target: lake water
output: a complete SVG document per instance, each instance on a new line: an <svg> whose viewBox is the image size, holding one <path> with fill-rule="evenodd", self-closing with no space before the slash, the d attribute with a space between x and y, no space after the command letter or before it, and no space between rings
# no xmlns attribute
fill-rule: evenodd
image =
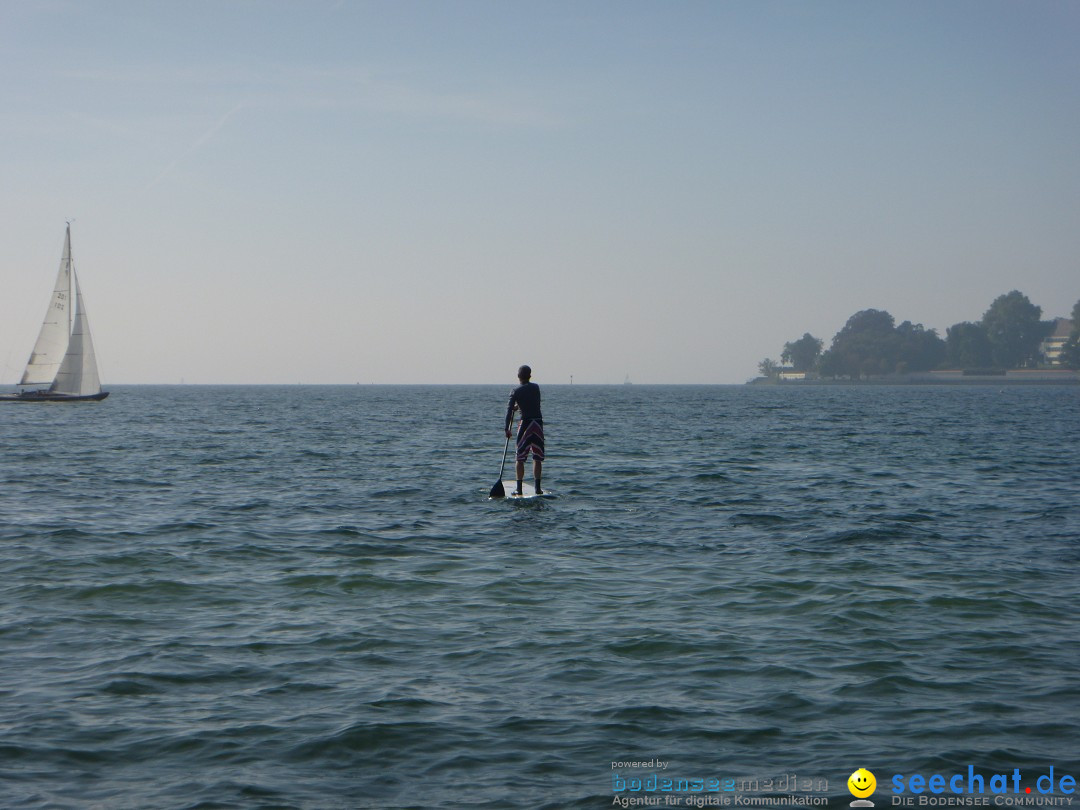
<svg viewBox="0 0 1080 810"><path fill-rule="evenodd" d="M543 386L549 457L543 482L558 498L527 504L487 500L500 460L506 386L117 387L103 404L0 405L0 808L602 808L633 798L686 807L733 797L691 783L739 784L737 793L780 807L789 793L846 808L848 774L864 766L877 776L876 806L890 806L893 775L1021 775L1019 799L1054 767L1054 797L1071 796L1060 777L1080 773L1080 389L1025 387L760 387Z"/></svg>

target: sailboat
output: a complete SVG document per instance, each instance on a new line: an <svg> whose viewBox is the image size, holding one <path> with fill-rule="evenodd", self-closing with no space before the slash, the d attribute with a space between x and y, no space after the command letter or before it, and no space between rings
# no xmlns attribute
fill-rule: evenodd
<svg viewBox="0 0 1080 810"><path fill-rule="evenodd" d="M0 395L0 402L42 402L101 401L110 393L102 390L83 295L73 266L69 222L67 226L62 258L51 300L39 334L19 386L49 386L23 390L15 394Z"/></svg>

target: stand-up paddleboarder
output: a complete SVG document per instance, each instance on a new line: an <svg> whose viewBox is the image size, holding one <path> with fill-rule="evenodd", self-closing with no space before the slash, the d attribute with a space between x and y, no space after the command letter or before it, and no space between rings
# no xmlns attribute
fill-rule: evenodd
<svg viewBox="0 0 1080 810"><path fill-rule="evenodd" d="M527 365L522 365L518 370L517 374L520 385L510 393L505 422L505 435L508 440L511 435L511 427L515 410L519 410L521 414L516 441L516 488L515 495L521 495L525 464L530 452L532 453L535 491L538 495L543 493L541 486L542 462L544 458L544 433L541 409L541 396L539 386L531 381L531 368Z"/></svg>

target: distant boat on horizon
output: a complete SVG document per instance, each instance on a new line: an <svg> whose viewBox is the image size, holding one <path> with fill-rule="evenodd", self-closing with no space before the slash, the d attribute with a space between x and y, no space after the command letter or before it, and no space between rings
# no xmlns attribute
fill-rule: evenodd
<svg viewBox="0 0 1080 810"><path fill-rule="evenodd" d="M0 402L48 402L99 401L106 398L110 392L102 391L85 304L73 265L69 222L67 226L61 263L48 309L36 342L19 385L23 387L47 385L49 387L24 390L17 393L0 395Z"/></svg>
<svg viewBox="0 0 1080 810"><path fill-rule="evenodd" d="M631 385L633 384L630 379L629 375L627 374L624 380L623 384L626 385Z"/></svg>

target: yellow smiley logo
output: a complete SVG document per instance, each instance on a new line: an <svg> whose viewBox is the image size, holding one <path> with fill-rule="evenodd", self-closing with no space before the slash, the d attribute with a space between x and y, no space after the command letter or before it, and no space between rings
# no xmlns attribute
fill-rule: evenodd
<svg viewBox="0 0 1080 810"><path fill-rule="evenodd" d="M851 794L858 798L865 798L873 794L876 788L876 780L873 774L864 768L860 768L852 773L848 780L847 784Z"/></svg>

